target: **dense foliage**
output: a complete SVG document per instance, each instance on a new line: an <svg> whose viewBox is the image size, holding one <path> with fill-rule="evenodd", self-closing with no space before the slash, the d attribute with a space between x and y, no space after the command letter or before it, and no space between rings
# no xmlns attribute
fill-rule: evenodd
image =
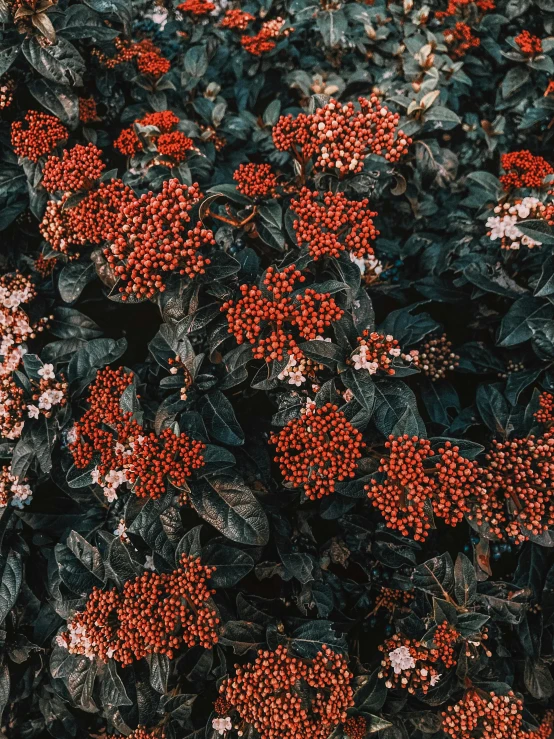
<svg viewBox="0 0 554 739"><path fill-rule="evenodd" d="M0 734L8 739L128 737L132 739L343 739L550 739L554 728L554 25L553 0L366 0L186 0L0 0L0 437Z"/></svg>

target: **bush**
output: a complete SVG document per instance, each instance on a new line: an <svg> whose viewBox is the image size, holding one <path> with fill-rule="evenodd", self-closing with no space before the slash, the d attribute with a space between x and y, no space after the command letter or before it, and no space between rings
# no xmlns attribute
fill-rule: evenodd
<svg viewBox="0 0 554 739"><path fill-rule="evenodd" d="M554 728L554 434L554 61L554 6L550 0L436 0L432 3L340 0L250 0L241 7L223 0L2 0L0 63L0 269L0 512L1 733L6 737L182 739L223 736L274 739L549 739Z"/></svg>

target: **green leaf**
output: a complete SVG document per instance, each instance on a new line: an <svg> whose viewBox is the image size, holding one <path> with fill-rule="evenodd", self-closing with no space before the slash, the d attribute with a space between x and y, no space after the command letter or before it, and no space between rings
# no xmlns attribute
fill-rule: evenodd
<svg viewBox="0 0 554 739"><path fill-rule="evenodd" d="M532 319L544 318L549 319L554 315L554 310L550 304L542 300L531 297L523 297L514 302L502 320L499 331L497 342L499 346L506 347L514 346L523 343L531 338L533 334L533 332L528 322Z"/></svg>
<svg viewBox="0 0 554 739"><path fill-rule="evenodd" d="M344 38L347 27L347 20L342 10L328 11L320 11L317 15L317 26L320 33L326 46L331 47L337 46Z"/></svg>
<svg viewBox="0 0 554 739"><path fill-rule="evenodd" d="M204 76L208 67L208 58L206 50L204 47L199 45L189 49L185 55L184 60L184 64L186 72L193 77L200 78Z"/></svg>
<svg viewBox="0 0 554 739"><path fill-rule="evenodd" d="M209 433L212 438L222 443L232 445L242 445L244 442L244 434L236 418L232 404L221 391L215 390L202 398L199 404L199 408Z"/></svg>
<svg viewBox="0 0 554 739"><path fill-rule="evenodd" d="M477 581L474 568L472 563L465 554L459 553L454 566L454 591L457 602L461 605L466 606L471 605L475 600L477 589Z"/></svg>
<svg viewBox="0 0 554 739"><path fill-rule="evenodd" d="M70 263L63 268L58 279L58 290L63 301L67 303L72 303L79 297L86 285L96 278L96 274L94 264L90 261L82 262Z"/></svg>
<svg viewBox="0 0 554 739"><path fill-rule="evenodd" d="M283 251L285 244L285 239L282 226L282 210L280 204L275 200L270 200L259 207L257 224L260 237L265 243L279 251Z"/></svg>
<svg viewBox="0 0 554 739"><path fill-rule="evenodd" d="M79 121L79 106L77 94L68 86L44 79L36 79L29 86L29 90L35 99L45 108L67 126L72 129L76 127Z"/></svg>
<svg viewBox="0 0 554 739"><path fill-rule="evenodd" d="M519 65L521 66L512 67L507 73L502 82L501 88L503 99L507 99L529 81L530 73L526 67Z"/></svg>
<svg viewBox="0 0 554 739"><path fill-rule="evenodd" d="M215 589L234 586L247 575L254 568L254 561L250 555L236 548L222 545L213 544L207 547L203 553L203 563L216 568L210 579L212 585Z"/></svg>
<svg viewBox="0 0 554 739"><path fill-rule="evenodd" d="M76 393L80 393L94 378L98 369L105 367L120 357L125 351L127 347L126 339L103 339L92 339L83 346L72 356L67 369L67 378L74 388Z"/></svg>
<svg viewBox="0 0 554 739"><path fill-rule="evenodd" d="M20 555L11 549L6 556L2 556L0 560L0 623L4 622L8 614L15 604L22 584L22 564Z"/></svg>
<svg viewBox="0 0 554 739"><path fill-rule="evenodd" d="M37 38L33 36L24 40L22 46L23 53L29 63L44 77L55 82L72 86L84 84L82 77L86 69L84 61L75 47L66 39L59 37L56 43L42 47Z"/></svg>
<svg viewBox="0 0 554 739"><path fill-rule="evenodd" d="M269 539L269 525L263 509L249 488L238 477L222 476L209 481L191 482L189 496L191 504L200 516L229 539L238 543L254 545L265 545Z"/></svg>
<svg viewBox="0 0 554 739"><path fill-rule="evenodd" d="M18 55L21 48L19 44L14 45L0 49L0 76L5 74L9 69L15 60Z"/></svg>
<svg viewBox="0 0 554 739"><path fill-rule="evenodd" d="M437 597L443 598L452 590L454 583L454 567L451 557L449 553L444 553L425 562L414 569L412 576L412 581L415 587Z"/></svg>

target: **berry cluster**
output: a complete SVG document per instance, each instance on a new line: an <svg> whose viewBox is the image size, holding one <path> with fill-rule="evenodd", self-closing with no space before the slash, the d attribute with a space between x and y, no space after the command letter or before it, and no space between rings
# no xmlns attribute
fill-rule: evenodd
<svg viewBox="0 0 554 739"><path fill-rule="evenodd" d="M141 127L153 127L158 130L150 130L145 136L149 142L155 144L159 153L171 158L169 165L182 162L186 157L186 152L195 147L193 141L182 132L174 130L180 120L172 111L166 110L148 114L142 118L135 121L133 125L123 130L114 142L114 148L127 156L134 156L143 149L143 142L136 133L135 124Z"/></svg>
<svg viewBox="0 0 554 739"><path fill-rule="evenodd" d="M117 37L114 42L116 49L116 54L110 58L97 50L93 51L102 65L109 69L113 69L121 64L130 62L136 60L138 70L143 74L151 77L157 79L168 72L171 67L170 61L163 56L159 48L155 46L150 39L144 39L138 42L133 42Z"/></svg>
<svg viewBox="0 0 554 739"><path fill-rule="evenodd" d="M395 370L393 364L395 359L400 360L408 364L418 365L418 351L412 350L408 355L402 352L398 341L391 335L385 335L365 330L363 336L357 339L359 346L355 349L350 358L355 370L365 369L372 375L382 371L390 375L395 375Z"/></svg>
<svg viewBox="0 0 554 739"><path fill-rule="evenodd" d="M299 246L307 245L311 255L317 260L323 257L337 257L346 250L358 258L373 254L372 244L379 234L372 220L377 214L367 208L369 201L365 199L361 201L348 200L342 192L327 192L322 194L320 201L318 192L303 188L300 193L299 200L291 200L291 209L299 217L293 223Z"/></svg>
<svg viewBox="0 0 554 739"><path fill-rule="evenodd" d="M93 97L87 98L79 98L79 121L85 125L98 120L98 116L96 103Z"/></svg>
<svg viewBox="0 0 554 739"><path fill-rule="evenodd" d="M483 13L490 12L495 9L495 4L494 0L448 0L448 4L445 11L435 11L435 17L439 20L456 15L462 14L471 7L474 6Z"/></svg>
<svg viewBox="0 0 554 739"><path fill-rule="evenodd" d="M208 0L187 0L177 6L177 10L178 10L184 13L190 13L191 15L202 16L208 15L216 10L216 5Z"/></svg>
<svg viewBox="0 0 554 739"><path fill-rule="evenodd" d="M385 679L387 688L404 688L412 695L419 689L425 694L429 689L437 684L441 676L437 668L437 664L441 659L441 652L437 649L430 649L420 642L395 634L378 648L383 654L379 678ZM451 655L448 650L447 656Z"/></svg>
<svg viewBox="0 0 554 739"><path fill-rule="evenodd" d="M278 185L277 178L269 164L261 164L249 163L240 165L233 175L233 179L237 182L237 190L246 196L255 199L260 198L275 197Z"/></svg>
<svg viewBox="0 0 554 739"><path fill-rule="evenodd" d="M399 115L391 112L381 104L377 95L372 95L369 99L359 98L359 108L351 102L343 105L333 99L313 114L301 114L295 118L291 115L282 116L273 129L273 138L276 148L283 151L292 151L296 157L305 162L313 158L315 168L336 170L339 174L357 173L362 170L365 158L370 153L378 155L393 163L399 160L406 152L411 141L398 127Z"/></svg>
<svg viewBox="0 0 554 739"><path fill-rule="evenodd" d="M62 157L54 156L48 156L43 171L42 186L50 193L60 192L65 193L73 193L89 189L99 178L106 167L101 158L102 152L94 144L90 143L85 146L78 144L71 149L63 151Z"/></svg>
<svg viewBox="0 0 554 739"><path fill-rule="evenodd" d="M293 264L279 272L272 267L267 270L264 280L265 294L257 286L241 285L240 289L242 296L239 300L225 301L220 310L225 312L229 327L229 333L234 335L238 344L248 342L254 345L253 355L255 359L265 359L266 363L275 360L282 361L286 355L293 355L297 361L304 358L291 331L294 327L298 335L306 341L320 339L325 329L342 317L343 311L328 293L318 293L308 287L303 293L290 297L296 282L304 282L305 278ZM267 336L260 338L263 331Z"/></svg>
<svg viewBox="0 0 554 739"><path fill-rule="evenodd" d="M346 710L353 705L353 692L350 684L352 677L344 658L326 646L310 661L291 656L285 647L280 646L274 651L259 651L254 662L244 667L236 666L236 675L225 680L220 687L221 696L237 712L244 723L254 728L262 739L301 739L308 736L312 739L326 739L335 727L347 720Z"/></svg>
<svg viewBox="0 0 554 739"><path fill-rule="evenodd" d="M132 374L127 374L123 368L116 370L107 368L98 372L95 382L91 385L88 399L89 407L79 422L75 424L70 448L76 468L83 469L90 466L94 459L98 461L93 474L94 481L102 486L108 501L117 498L117 487L128 482L138 497L159 498L166 490L167 478L178 488L184 488L193 471L204 466L203 452L205 445L201 442L192 440L185 433L178 436L170 429L165 429L158 437L153 433L146 433L142 427L120 408L119 398L133 380Z"/></svg>
<svg viewBox="0 0 554 739"><path fill-rule="evenodd" d="M62 141L67 140L69 133L56 117L38 111L30 110L25 115L25 125L20 121L13 121L11 128L11 141L14 153L20 157L28 159L37 163L40 157L48 153Z"/></svg>
<svg viewBox="0 0 554 739"><path fill-rule="evenodd" d="M435 381L445 378L447 371L455 369L458 365L460 357L456 353L452 351L452 344L447 338L445 334L430 339L420 347L418 357L418 366L424 374L428 376L431 381Z"/></svg>
<svg viewBox="0 0 554 739"><path fill-rule="evenodd" d="M456 526L468 510L467 499L478 477L479 469L475 462L466 459L460 455L459 449L448 442L438 450L438 462L429 462L435 455L428 440L406 435L396 438L392 434L386 444L390 456L381 459L378 471L383 478L381 483L374 480L365 488L374 507L380 511L388 528L396 529L406 536L412 534L415 541L425 541L432 526L431 512L451 526Z"/></svg>
<svg viewBox="0 0 554 739"><path fill-rule="evenodd" d="M224 17L221 22L221 27L244 31L247 30L249 23L255 20L255 17L249 13L236 8L237 9L230 9L226 10Z"/></svg>
<svg viewBox="0 0 554 739"><path fill-rule="evenodd" d="M476 735L483 739L521 739L528 734L522 731L522 717L523 703L510 691L507 695L500 696L493 693L484 693L473 690L469 690L461 700L442 714L442 727L444 732L454 739L473 739Z"/></svg>
<svg viewBox="0 0 554 739"><path fill-rule="evenodd" d="M178 163L183 162L186 158L187 152L194 148L194 142L181 131L175 131L161 134L156 140L156 146L159 154L165 157L169 157L170 161L163 163L167 163L171 166L174 163Z"/></svg>
<svg viewBox="0 0 554 739"><path fill-rule="evenodd" d="M274 461L278 463L283 477L293 487L303 487L306 496L313 501L335 492L336 483L354 477L358 465L357 460L362 456L361 451L364 445L361 433L355 429L338 407L329 403L320 408L313 408L298 419L292 419L279 433L270 435L270 443L276 445L276 456Z"/></svg>
<svg viewBox="0 0 554 739"><path fill-rule="evenodd" d="M9 78L5 78L0 81L0 111L9 108L13 102L15 89L15 82Z"/></svg>
<svg viewBox="0 0 554 739"><path fill-rule="evenodd" d="M0 378L0 437L11 440L19 438L23 430L24 422L24 415L26 407L23 390L20 386L18 386L10 376L5 376Z"/></svg>
<svg viewBox="0 0 554 739"><path fill-rule="evenodd" d="M198 185L184 186L176 178L163 183L160 194L150 192L132 200L121 208L117 216L109 226L106 238L111 244L104 250L105 257L122 284L119 288L123 301L132 296L141 299L152 298L156 292L165 290L164 277L166 273L175 272L192 278L198 274L204 274L206 266L211 262L199 252L202 247L215 244L213 233L199 222L191 229L183 231L190 222L190 211L202 198Z"/></svg>
<svg viewBox="0 0 554 739"><path fill-rule="evenodd" d="M453 59L460 59L466 55L471 49L480 46L480 39L474 35L472 28L467 24L463 22L457 22L453 27L448 29L443 32L446 44L450 47L450 54Z"/></svg>
<svg viewBox="0 0 554 739"><path fill-rule="evenodd" d="M500 177L504 190L509 191L516 188L540 188L545 177L554 173L552 166L542 157L538 155L534 155L528 150L522 150L501 155L501 166L506 173Z"/></svg>
<svg viewBox="0 0 554 739"><path fill-rule="evenodd" d="M542 53L542 42L540 38L531 34L528 30L523 30L520 34L515 37L514 40L524 54L531 57Z"/></svg>
<svg viewBox="0 0 554 739"><path fill-rule="evenodd" d="M126 582L121 593L115 588L108 590L94 588L87 601L85 610L76 614L68 623L68 629L57 637L58 644L67 648L70 653L84 655L90 659L97 657L104 662L112 658L126 666L152 653L165 654L170 660L183 645L190 647L197 645L210 649L218 640L216 628L219 622L217 612L207 603L215 591L208 588L207 581L215 569L202 565L200 561L183 553L179 568L170 573L145 572L140 576Z"/></svg>
<svg viewBox="0 0 554 739"><path fill-rule="evenodd" d="M372 615L377 613L382 609L388 612L391 621L397 610L405 611L407 606L413 601L414 596L413 592L409 591L400 590L382 586L379 593L375 599L375 603Z"/></svg>
<svg viewBox="0 0 554 739"><path fill-rule="evenodd" d="M271 51L276 47L276 40L282 35L288 36L293 29L288 29L283 35L282 27L286 22L280 17L273 20L264 22L261 27L260 31L254 36L241 36L241 43L244 49L249 53L255 56L260 56Z"/></svg>
<svg viewBox="0 0 554 739"><path fill-rule="evenodd" d="M355 717L350 717L344 722L343 731L344 735L349 739L365 739L368 730L367 721L363 716L359 716Z"/></svg>
<svg viewBox="0 0 554 739"><path fill-rule="evenodd" d="M131 732L127 737L127 739L165 739L165 734L162 730L156 729L152 730L148 730L143 727L139 727ZM111 734L106 736L106 739L121 739L121 735L113 735Z"/></svg>
<svg viewBox="0 0 554 739"><path fill-rule="evenodd" d="M484 526L495 536L501 539L507 536L517 543L527 540L531 534L540 535L554 523L554 512L551 503L554 487L554 438L549 432L538 438L532 435L525 438L499 442L494 440L492 448L486 456L486 465L479 473L478 485L474 486L477 503L468 516L478 526Z"/></svg>
<svg viewBox="0 0 554 739"><path fill-rule="evenodd" d="M537 421L540 423L551 425L554 421L554 394L547 392L542 392L539 397L539 408L534 415Z"/></svg>
<svg viewBox="0 0 554 739"><path fill-rule="evenodd" d="M100 182L97 188L92 190L73 207L65 207L70 195L65 194L59 202L52 200L47 203L45 214L39 228L44 239L49 243L53 250L66 254L74 259L79 255L74 249L90 244L100 244L105 240L113 227L113 223L119 211L135 200L134 192L120 180L114 179L109 182Z"/></svg>

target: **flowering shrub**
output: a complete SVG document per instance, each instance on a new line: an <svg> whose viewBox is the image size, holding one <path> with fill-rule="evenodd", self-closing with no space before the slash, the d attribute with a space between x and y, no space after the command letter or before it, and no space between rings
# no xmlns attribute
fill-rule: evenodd
<svg viewBox="0 0 554 739"><path fill-rule="evenodd" d="M554 739L554 92L554 7L549 0L272 0L6 0L0 3L0 496L0 734L7 739L117 739Z"/></svg>

